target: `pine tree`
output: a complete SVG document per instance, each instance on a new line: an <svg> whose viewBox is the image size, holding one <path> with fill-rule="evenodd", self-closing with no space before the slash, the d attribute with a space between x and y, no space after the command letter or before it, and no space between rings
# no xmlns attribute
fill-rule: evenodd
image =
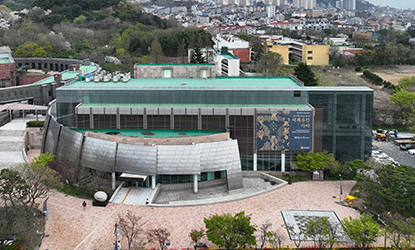
<svg viewBox="0 0 415 250"><path fill-rule="evenodd" d="M298 65L298 66L294 68L294 74L297 78L303 82L305 86L317 86L318 84L317 78L316 77L314 73L306 63L302 62Z"/></svg>
<svg viewBox="0 0 415 250"><path fill-rule="evenodd" d="M202 63L206 63L205 58L203 55L203 54L199 47L196 47L192 53L191 52L190 62L195 64L200 63L198 64Z"/></svg>
<svg viewBox="0 0 415 250"><path fill-rule="evenodd" d="M150 53L149 57L150 61L156 64L164 63L165 61L164 55L161 47L160 43L157 38L155 38L152 43L151 46Z"/></svg>

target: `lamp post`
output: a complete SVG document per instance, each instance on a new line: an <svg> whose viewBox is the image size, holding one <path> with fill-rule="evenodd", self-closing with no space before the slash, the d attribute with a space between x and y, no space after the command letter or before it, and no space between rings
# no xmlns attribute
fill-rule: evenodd
<svg viewBox="0 0 415 250"><path fill-rule="evenodd" d="M115 245L114 250L118 250L117 239L118 234L117 229L118 226L116 222L115 224L115 228L114 232L115 238Z"/></svg>
<svg viewBox="0 0 415 250"><path fill-rule="evenodd" d="M341 180L341 174L339 174L340 182L340 194L339 201L339 205L341 205L341 197L343 193L342 192L342 187L341 182L342 178Z"/></svg>

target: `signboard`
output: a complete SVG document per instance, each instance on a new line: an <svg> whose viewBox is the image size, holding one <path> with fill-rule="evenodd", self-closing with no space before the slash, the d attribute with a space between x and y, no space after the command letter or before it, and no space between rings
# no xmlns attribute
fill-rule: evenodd
<svg viewBox="0 0 415 250"><path fill-rule="evenodd" d="M257 111L257 118L256 128L257 136L257 151L280 151L284 150L297 151L310 151L312 144L311 136L312 134L312 111L300 111L281 110L277 111Z"/></svg>

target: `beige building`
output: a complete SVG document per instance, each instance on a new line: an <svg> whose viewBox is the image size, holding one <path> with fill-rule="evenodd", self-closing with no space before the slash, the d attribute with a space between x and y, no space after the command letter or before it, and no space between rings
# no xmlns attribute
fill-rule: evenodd
<svg viewBox="0 0 415 250"><path fill-rule="evenodd" d="M309 45L297 41L289 40L266 40L267 50L271 52L275 52L281 54L284 64L288 64L290 59L293 59L297 61L305 62L309 65L329 65L329 45Z"/></svg>

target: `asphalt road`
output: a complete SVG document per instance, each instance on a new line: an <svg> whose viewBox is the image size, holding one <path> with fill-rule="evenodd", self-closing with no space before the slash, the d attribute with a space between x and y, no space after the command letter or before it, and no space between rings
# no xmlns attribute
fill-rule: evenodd
<svg viewBox="0 0 415 250"><path fill-rule="evenodd" d="M406 151L404 151L400 150L398 145L396 145L393 141L385 142L387 141L382 141L380 142L376 140L372 140L372 145L377 146L381 151L389 156L401 164L410 166L415 167L415 157L411 155Z"/></svg>

